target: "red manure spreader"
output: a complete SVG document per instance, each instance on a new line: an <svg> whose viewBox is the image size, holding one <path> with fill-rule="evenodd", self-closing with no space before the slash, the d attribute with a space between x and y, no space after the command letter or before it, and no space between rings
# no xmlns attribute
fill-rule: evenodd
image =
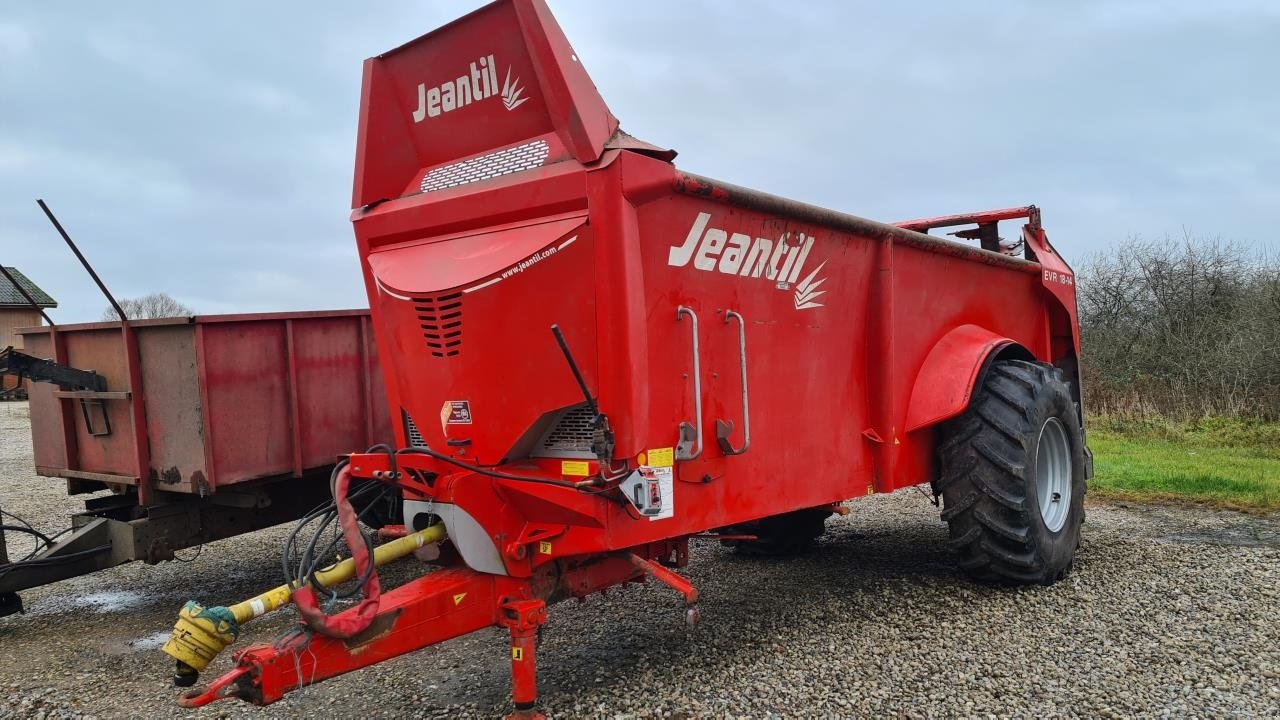
<svg viewBox="0 0 1280 720"><path fill-rule="evenodd" d="M190 685L247 621L289 601L304 621L283 639L240 649L225 676L180 696L188 707L231 696L265 706L293 689L490 626L509 629L515 717L536 717L536 636L554 602L641 580L664 583L683 596L695 621L698 591L680 575L691 536L718 536L744 553L787 554L805 549L845 500L929 482L941 499L960 567L982 581L1050 584L1067 574L1078 544L1086 483L1092 464L1083 433L1074 274L1048 242L1035 206L884 224L682 172L671 162L676 154L624 134L542 0L501 0L364 64L352 215L396 444L347 457L333 470L333 502L305 517L286 550L283 586L235 606L187 604L165 650L179 662L175 680ZM415 551L442 566L385 593L378 584L377 564ZM383 527L379 546L356 522L370 497L390 495L402 503L404 527ZM312 540L337 524L352 557L327 569L315 558L334 556ZM339 581L354 579L363 594L358 603L330 616ZM998 235L1003 220L1020 224L1012 241ZM958 226L954 241L928 232Z"/></svg>

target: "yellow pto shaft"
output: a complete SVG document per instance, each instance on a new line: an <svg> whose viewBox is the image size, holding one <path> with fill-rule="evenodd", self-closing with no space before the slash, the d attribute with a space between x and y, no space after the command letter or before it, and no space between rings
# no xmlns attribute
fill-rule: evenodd
<svg viewBox="0 0 1280 720"><path fill-rule="evenodd" d="M277 587L229 607L205 607L194 601L188 601L183 608L163 651L178 662L174 683L185 687L195 683L200 671L206 668L217 654L237 638L241 624L277 609L290 602L294 591L299 586L295 583ZM406 556L421 547L445 539L444 524L438 524L383 544L374 549L373 560L377 567ZM355 561L349 558L315 574L316 580L321 587L331 587L354 577L356 572Z"/></svg>

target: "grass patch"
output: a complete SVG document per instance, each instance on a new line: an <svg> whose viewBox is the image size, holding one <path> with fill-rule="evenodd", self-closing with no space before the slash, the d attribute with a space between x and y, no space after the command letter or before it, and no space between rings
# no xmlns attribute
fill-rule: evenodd
<svg viewBox="0 0 1280 720"><path fill-rule="evenodd" d="M1267 423L1225 418L1207 418L1186 423L1163 419L1104 416L1089 419L1089 444L1095 456L1095 476L1090 485L1090 492L1100 496L1203 503L1246 510L1280 510L1280 423Z"/></svg>

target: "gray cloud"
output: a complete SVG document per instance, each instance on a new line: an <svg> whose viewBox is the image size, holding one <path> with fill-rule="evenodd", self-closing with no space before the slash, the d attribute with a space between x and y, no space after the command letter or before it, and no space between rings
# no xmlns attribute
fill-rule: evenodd
<svg viewBox="0 0 1280 720"><path fill-rule="evenodd" d="M1155 237L1184 227L1245 241L1268 242L1280 208L1280 96L1273 88L1280 61L1280 5L1268 2L895 3L660 2L635 4L552 1L558 18L625 129L647 140L679 149L685 169L878 219L892 220L1035 202L1043 207L1052 238L1070 260L1136 233ZM94 320L104 304L42 218L32 199L45 196L118 295L165 291L205 313L361 306L364 299L348 218L361 61L473 9L473 1L378 7L285 3L16 5L6 8L0 30L0 261L20 267L62 302L61 321Z"/></svg>

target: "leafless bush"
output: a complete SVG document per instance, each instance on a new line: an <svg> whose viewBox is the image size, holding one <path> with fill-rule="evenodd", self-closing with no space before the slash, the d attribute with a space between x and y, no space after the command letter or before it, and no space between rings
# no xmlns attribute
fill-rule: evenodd
<svg viewBox="0 0 1280 720"><path fill-rule="evenodd" d="M1134 237L1110 250L1090 256L1080 269L1078 292L1086 384L1093 410L1147 414L1156 413L1181 417L1209 414L1280 418L1280 264L1266 254L1238 244L1184 234L1182 240L1145 241Z"/></svg>
<svg viewBox="0 0 1280 720"><path fill-rule="evenodd" d="M119 301L120 306L130 320L188 316L194 315L195 311L179 302L165 293L153 293L140 298L131 299L127 298ZM112 321L121 319L113 307L107 307L102 316L104 320Z"/></svg>

